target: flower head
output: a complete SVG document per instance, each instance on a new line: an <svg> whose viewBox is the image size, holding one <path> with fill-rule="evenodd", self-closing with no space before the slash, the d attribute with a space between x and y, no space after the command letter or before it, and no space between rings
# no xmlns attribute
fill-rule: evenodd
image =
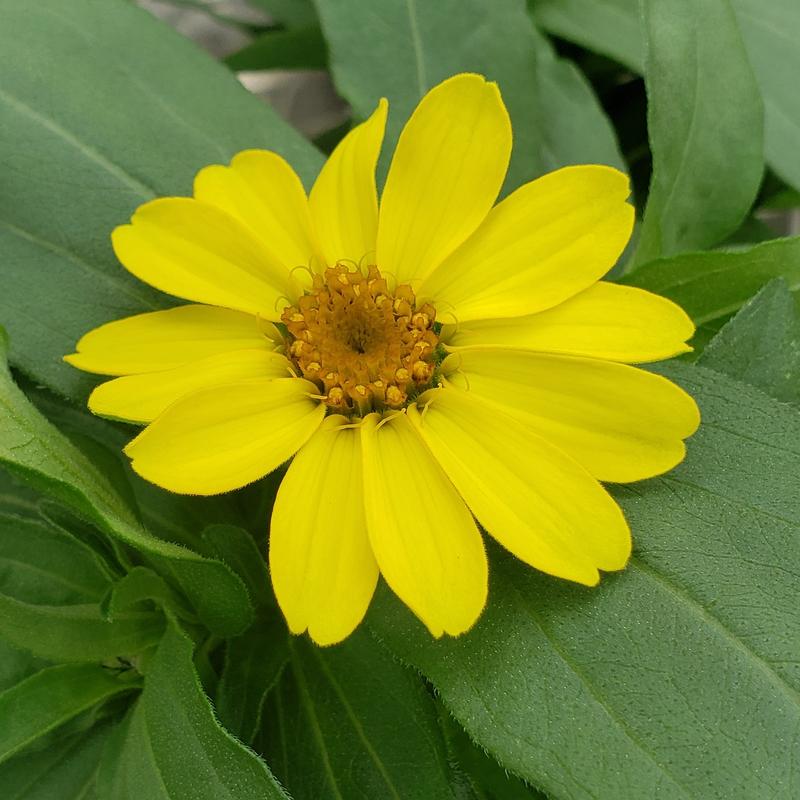
<svg viewBox="0 0 800 800"><path fill-rule="evenodd" d="M486 601L488 567L479 525L518 558L552 575L593 586L603 571L622 569L630 555L630 532L621 511L598 481L634 481L664 472L679 462L700 418L692 398L664 378L630 366L683 353L694 326L679 307L648 292L600 281L629 239L634 216L626 176L606 166L561 168L518 189L495 206L511 152L511 126L497 87L476 75L457 75L424 96L399 139L379 206L374 176L387 113L386 102L342 140L323 168L308 197L291 167L275 152L243 151L227 166L207 166L196 177L193 198L165 198L144 204L112 237L117 257L137 277L192 304L109 323L83 337L68 361L81 369L117 377L97 387L88 401L92 412L148 425L126 448L134 469L149 481L176 492L207 495L242 487L291 460L277 495L271 523L269 563L276 594L291 630L326 644L341 640L359 625L380 575L435 636L460 634L474 624Z"/></svg>

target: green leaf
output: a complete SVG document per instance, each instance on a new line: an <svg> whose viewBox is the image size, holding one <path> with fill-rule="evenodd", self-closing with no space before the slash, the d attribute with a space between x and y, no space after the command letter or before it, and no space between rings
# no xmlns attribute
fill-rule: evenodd
<svg viewBox="0 0 800 800"><path fill-rule="evenodd" d="M203 694L192 663L191 641L171 622L149 666L142 694L125 720L108 742L98 777L98 795L116 800L263 800L288 800L264 763L218 725L207 697Z"/></svg>
<svg viewBox="0 0 800 800"><path fill-rule="evenodd" d="M216 707L222 724L243 742L252 745L261 726L264 705L268 694L274 687L289 657L288 636L285 623L276 616L257 620L243 636L227 641L224 665L216 696Z"/></svg>
<svg viewBox="0 0 800 800"><path fill-rule="evenodd" d="M490 6L477 0L424 3L381 0L377 3L364 0L317 0L324 32L331 48L331 65L337 86L361 119L370 114L381 96L388 96L391 108L382 160L386 166L401 128L423 94L438 82L458 72L474 71L498 82L511 117L514 130L514 149L505 188L512 188L548 170L573 163L604 163L624 168L612 127L583 75L569 62L556 56L551 44L533 28L520 0L503 0ZM376 38L383 42L380 48L373 47Z"/></svg>
<svg viewBox="0 0 800 800"><path fill-rule="evenodd" d="M97 665L59 665L44 669L0 694L0 719L4 720L0 732L0 764L33 742L84 711L119 693L130 691L138 686L129 679L124 679Z"/></svg>
<svg viewBox="0 0 800 800"><path fill-rule="evenodd" d="M263 747L270 764L296 800L323 800L361 797L394 800L454 800L452 777L433 703L417 676L400 665L362 629L351 635L343 644L322 649L303 638L292 638L290 669L285 670L277 688L269 695L264 718Z"/></svg>
<svg viewBox="0 0 800 800"><path fill-rule="evenodd" d="M154 602L158 607L170 610L180 616L196 622L181 600L170 588L163 578L148 568L141 566L137 566L110 587L100 604L102 614L107 619L113 621L120 613L147 601Z"/></svg>
<svg viewBox="0 0 800 800"><path fill-rule="evenodd" d="M323 69L327 68L327 48L318 24L308 27L298 28L285 31L270 31L260 36L243 48L228 56L224 60L228 67L235 71L254 70L289 69L308 70Z"/></svg>
<svg viewBox="0 0 800 800"><path fill-rule="evenodd" d="M248 148L272 148L285 156L308 182L320 165L320 155L265 104L248 93L228 71L147 12L124 0L74 0L67 8L61 0L44 0L31 4L0 0L0 71L5 77L0 96L0 159L7 165L0 205L0 242L4 255L4 280L0 303L0 323L8 327L13 341L12 362L46 386L80 400L95 381L60 361L85 331L109 320L162 307L174 302L134 279L115 261L110 244L111 229L126 222L137 205L158 195L189 194L194 174L207 163L226 163L238 151ZM56 69L42 70L43 63L57 65Z"/></svg>
<svg viewBox="0 0 800 800"><path fill-rule="evenodd" d="M27 518L0 513L0 591L23 601L48 605L63 605L98 602L108 588L112 579L112 574L97 555L90 548L61 529L34 518Z"/></svg>
<svg viewBox="0 0 800 800"><path fill-rule="evenodd" d="M185 548L156 539L146 531L105 478L80 451L34 409L13 382L0 352L0 464L94 523L109 535L147 554L151 561L173 575L188 596L202 621L212 630L223 635L235 635L247 627L252 618L252 611L244 585L226 566L219 562L206 559Z"/></svg>
<svg viewBox="0 0 800 800"><path fill-rule="evenodd" d="M96 800L97 796L94 791L95 778L104 744L112 727L107 723L96 726L87 732L60 738L45 748L30 752L22 753L0 766L0 785L7 800Z"/></svg>
<svg viewBox="0 0 800 800"><path fill-rule="evenodd" d="M536 54L536 84L538 88L542 158L545 171L573 164L607 164L623 171L627 168L620 153L613 127L601 107L587 79L573 63L557 56L553 47L537 30L532 30Z"/></svg>
<svg viewBox="0 0 800 800"><path fill-rule="evenodd" d="M55 661L84 662L96 662L122 657L133 657L157 642L163 630L163 616L148 612L133 612L117 615L112 623L101 614L99 606L95 604L56 606L27 603L0 593L0 635L17 648L27 650L40 657Z"/></svg>
<svg viewBox="0 0 800 800"><path fill-rule="evenodd" d="M640 74L644 72L644 44L640 20L638 0L535 0L529 0L536 21L549 32L614 59Z"/></svg>
<svg viewBox="0 0 800 800"><path fill-rule="evenodd" d="M9 643L0 638L0 692L13 686L35 672L47 666L47 662L35 657L27 651L15 648Z"/></svg>
<svg viewBox="0 0 800 800"><path fill-rule="evenodd" d="M796 33L800 30L800 5L794 0L772 0L769 4L757 0L730 0L737 15L748 54L760 86L765 105L765 149L768 162L779 175L794 186L800 189L800 161L798 157L798 143L800 139L800 94L797 90L796 79L800 71L800 50Z"/></svg>
<svg viewBox="0 0 800 800"><path fill-rule="evenodd" d="M761 99L729 0L676 0L668 5L658 0L643 0L646 43L645 79L648 96L648 127L653 159L653 175L635 260L639 265L657 257L714 245L738 228L756 197L763 171L763 119Z"/></svg>
<svg viewBox="0 0 800 800"><path fill-rule="evenodd" d="M201 534L201 540L204 546L204 552L228 565L243 581L249 592L251 599L255 607L275 607L275 600L271 590L271 583L265 559L265 554L259 549L251 535L243 529L235 525L218 524L208 526Z"/></svg>
<svg viewBox="0 0 800 800"><path fill-rule="evenodd" d="M545 796L506 771L490 756L474 744L460 726L446 712L440 712L440 721L445 734L450 757L466 775L476 797L482 800L548 800Z"/></svg>
<svg viewBox="0 0 800 800"><path fill-rule="evenodd" d="M644 288L672 299L683 307L698 327L698 334L693 341L695 347L702 347L724 322L768 282L775 277L783 277L792 292L800 291L800 236L763 243L747 249L730 252L691 253L650 262L622 279L624 283Z"/></svg>
<svg viewBox="0 0 800 800"><path fill-rule="evenodd" d="M541 575L492 546L492 580L488 607L476 627L461 638L436 641L385 591L368 616L370 625L400 657L421 670L433 683L447 706L477 743L488 749L504 766L559 798L643 798L752 800L755 796L789 800L800 794L795 747L800 731L800 617L800 584L795 566L800 560L800 414L744 384L697 366L674 364L660 371L683 384L699 401L705 422L690 442L688 460L665 477L615 490L634 531L635 554L624 573L605 576L597 589L587 589Z"/></svg>
<svg viewBox="0 0 800 800"><path fill-rule="evenodd" d="M728 322L704 350L698 363L754 386L781 401L800 405L800 312L784 280L778 278L769 283Z"/></svg>

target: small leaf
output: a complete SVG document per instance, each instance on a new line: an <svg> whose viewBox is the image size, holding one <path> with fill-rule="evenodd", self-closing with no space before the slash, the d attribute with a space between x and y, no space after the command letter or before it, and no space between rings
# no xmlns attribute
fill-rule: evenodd
<svg viewBox="0 0 800 800"><path fill-rule="evenodd" d="M358 797L394 800L451 800L455 798L452 772L448 763L432 700L416 675L403 667L361 628L339 646L320 648L304 638L291 639L292 659L275 690L268 696L262 740L268 761L296 800L338 800Z"/></svg>
<svg viewBox="0 0 800 800"><path fill-rule="evenodd" d="M729 321L703 351L698 363L756 387L779 400L800 406L800 312L784 280L778 278L770 282Z"/></svg>
<svg viewBox="0 0 800 800"><path fill-rule="evenodd" d="M238 742L216 722L210 703L202 691L192 663L192 647L188 638L171 622L150 664L141 696L109 741L102 761L98 778L99 796L124 800L288 800L262 760Z"/></svg>
<svg viewBox="0 0 800 800"><path fill-rule="evenodd" d="M727 0L676 0L668 5L658 0L643 0L646 45L645 78L648 96L648 128L653 158L653 175L635 260L639 265L657 257L715 245L738 228L756 197L763 171L763 126L761 97L747 57L735 17Z"/></svg>
<svg viewBox="0 0 800 800"><path fill-rule="evenodd" d="M96 665L61 665L46 668L0 694L0 717L3 721L0 731L0 764L36 740L84 711L114 695L136 689L136 684L111 674L108 670Z"/></svg>
<svg viewBox="0 0 800 800"><path fill-rule="evenodd" d="M264 556L257 546L252 536L245 530L235 525L217 524L206 527L201 534L201 540L205 546L204 552L228 565L243 581L249 592L255 608L275 606L275 600L271 590L271 583Z"/></svg>
<svg viewBox="0 0 800 800"><path fill-rule="evenodd" d="M157 606L171 611L196 623L196 619L188 611L182 601L159 575L146 567L137 566L111 586L100 604L101 612L105 618L112 621L122 612L147 601L155 602Z"/></svg>

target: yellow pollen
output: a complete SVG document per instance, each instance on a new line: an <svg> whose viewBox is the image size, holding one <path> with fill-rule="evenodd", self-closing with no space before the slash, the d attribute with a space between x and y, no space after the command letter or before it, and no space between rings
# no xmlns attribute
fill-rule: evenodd
<svg viewBox="0 0 800 800"><path fill-rule="evenodd" d="M292 306L283 310L282 319L287 331L287 352L300 374L318 385L327 405L338 413L350 415L363 415L375 410L401 409L433 382L436 366L435 355L439 340L434 328L435 310L429 302L418 305L413 291L409 285L399 285L392 291L376 266L369 266L366 276L359 270L340 263L314 276L312 287Z"/></svg>

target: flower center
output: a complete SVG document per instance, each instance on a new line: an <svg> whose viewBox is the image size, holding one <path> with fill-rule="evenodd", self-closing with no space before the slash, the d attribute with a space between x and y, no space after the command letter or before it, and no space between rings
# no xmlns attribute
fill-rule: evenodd
<svg viewBox="0 0 800 800"><path fill-rule="evenodd" d="M434 329L435 310L428 302L418 306L412 287L404 284L392 291L376 266L369 266L367 274L339 263L314 276L312 287L292 306L283 311L282 320L288 332L287 352L302 375L319 386L325 403L338 413L362 415L374 410L402 408L419 393L430 386L434 378L438 337Z"/></svg>

